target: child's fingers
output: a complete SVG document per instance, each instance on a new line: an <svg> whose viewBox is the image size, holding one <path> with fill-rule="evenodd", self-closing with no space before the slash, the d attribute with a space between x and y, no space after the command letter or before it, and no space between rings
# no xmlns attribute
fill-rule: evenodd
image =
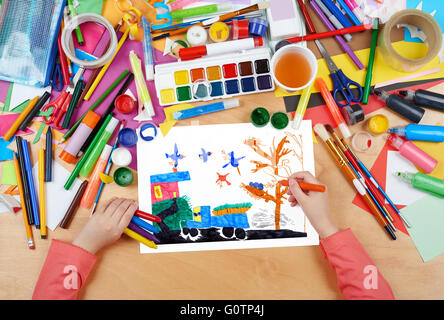
<svg viewBox="0 0 444 320"><path fill-rule="evenodd" d="M100 209L96 211L96 214L103 214L109 206L114 201L118 198L115 197L113 197L107 201Z"/></svg>
<svg viewBox="0 0 444 320"><path fill-rule="evenodd" d="M110 217L112 216L115 211L124 200L125 199L117 198L116 198L108 205L104 211L104 215Z"/></svg>
<svg viewBox="0 0 444 320"><path fill-rule="evenodd" d="M296 200L299 201L305 197L307 196L304 192L300 187L297 180L294 178L290 178L289 181L289 189Z"/></svg>
<svg viewBox="0 0 444 320"><path fill-rule="evenodd" d="M138 208L138 203L136 202L130 205L130 206L122 215L120 219L119 226L122 230L129 226L131 219Z"/></svg>
<svg viewBox="0 0 444 320"><path fill-rule="evenodd" d="M117 224L120 220L120 218L131 205L134 201L130 199L123 199L123 200L113 213L112 212L111 218L115 219L116 222L117 220Z"/></svg>
<svg viewBox="0 0 444 320"><path fill-rule="evenodd" d="M293 174L289 177L289 181L291 179L295 179L309 183L316 184L321 184L310 172L306 171L300 171L302 172L297 172Z"/></svg>

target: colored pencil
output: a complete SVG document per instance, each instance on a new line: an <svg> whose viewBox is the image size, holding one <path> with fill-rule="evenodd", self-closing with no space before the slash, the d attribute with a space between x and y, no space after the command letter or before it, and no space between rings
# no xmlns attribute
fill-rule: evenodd
<svg viewBox="0 0 444 320"><path fill-rule="evenodd" d="M364 25L354 26L351 27L333 30L325 32L319 33L314 33L303 36L301 36L285 39L286 40L292 43L296 43L297 42L313 40L330 37L352 33L359 32L372 29L372 25L368 24Z"/></svg>
<svg viewBox="0 0 444 320"><path fill-rule="evenodd" d="M16 177L17 181L17 185L19 190L20 198L21 203L25 229L27 238L27 244L29 249L35 249L34 241L32 232L27 216L27 211L25 203L25 195L23 186L22 181L22 177L20 172L20 168L17 156L14 152L14 158L13 158Z"/></svg>
<svg viewBox="0 0 444 320"><path fill-rule="evenodd" d="M50 126L49 125L46 133L45 152L45 181L48 182L52 181L52 164L53 158L52 160L53 152L53 146L52 148L53 141L52 130Z"/></svg>
<svg viewBox="0 0 444 320"><path fill-rule="evenodd" d="M42 239L47 239L46 216L46 207L45 184L44 180L45 176L45 149L41 148L38 153L38 169L39 189L39 193L40 215L40 234Z"/></svg>
<svg viewBox="0 0 444 320"><path fill-rule="evenodd" d="M371 86L372 77L374 62L375 55L377 43L379 27L379 20L380 19L376 18L373 23L372 28L373 28L372 32L372 36L368 63L366 76L364 85L362 101L362 104L366 105L368 102Z"/></svg>
<svg viewBox="0 0 444 320"><path fill-rule="evenodd" d="M153 235L144 229L138 226L132 222L130 222L127 228L137 233L143 237L144 237L147 239L156 243L157 243L161 242Z"/></svg>
<svg viewBox="0 0 444 320"><path fill-rule="evenodd" d="M34 219L34 223L37 229L41 228L40 227L39 208L37 200L37 195L36 193L34 180L32 172L32 165L31 156L29 148L28 141L24 139L22 141L23 153L23 157L27 173L28 184L29 188L29 194L31 198L31 205Z"/></svg>
<svg viewBox="0 0 444 320"><path fill-rule="evenodd" d="M26 168L23 156L22 138L18 136L17 135L15 139L17 147L18 159L22 179L23 191L25 199L26 212L27 214L29 224L32 225L34 224L34 219L32 211L31 198L29 192L29 187Z"/></svg>
<svg viewBox="0 0 444 320"><path fill-rule="evenodd" d="M26 116L18 128L18 130L20 130L24 131L46 102L49 98L50 96L50 92L46 91L45 91L43 95L41 96L40 97L35 105L32 109Z"/></svg>
<svg viewBox="0 0 444 320"><path fill-rule="evenodd" d="M11 137L15 134L18 128L24 120L26 117L32 110L38 101L39 97L40 96L37 96L32 99L18 117L13 123L3 137L4 141L9 141Z"/></svg>

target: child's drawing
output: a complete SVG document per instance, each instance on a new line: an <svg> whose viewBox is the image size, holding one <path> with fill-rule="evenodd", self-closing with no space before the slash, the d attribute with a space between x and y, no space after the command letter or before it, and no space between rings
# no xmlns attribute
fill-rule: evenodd
<svg viewBox="0 0 444 320"><path fill-rule="evenodd" d="M312 145L312 131L309 122L303 123L303 130L291 132L280 131L272 128L256 128L250 124L178 127L174 127L165 137L161 137L148 144L140 142L138 146L139 198L140 208L160 217L163 222L153 224L159 232L156 236L160 242L158 252L223 249L250 248L274 246L317 244L319 238L299 207L292 208L287 200L287 188L281 181L287 179L294 172L300 170L314 171L314 163ZM239 174L232 174L231 168L236 168ZM143 252L153 252L141 246ZM193 158L185 156L194 153ZM147 181L147 187L140 181ZM200 151L196 157L196 149ZM164 161L166 155L169 162Z"/></svg>
<svg viewBox="0 0 444 320"><path fill-rule="evenodd" d="M208 159L212 154L211 152L207 152L204 148L201 148L201 152L203 153L199 154L199 158L202 159L202 160L204 163L208 161Z"/></svg>

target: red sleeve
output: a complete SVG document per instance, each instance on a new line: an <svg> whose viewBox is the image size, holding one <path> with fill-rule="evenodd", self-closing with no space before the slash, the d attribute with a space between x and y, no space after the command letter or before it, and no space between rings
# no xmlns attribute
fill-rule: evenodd
<svg viewBox="0 0 444 320"><path fill-rule="evenodd" d="M340 290L346 299L356 299L358 300L371 299L381 300L394 299L394 296L388 283L383 277L365 250L349 228L338 232L320 241L320 245L325 257L336 272L338 284Z"/></svg>
<svg viewBox="0 0 444 320"><path fill-rule="evenodd" d="M32 298L36 300L70 300L77 299L78 292L84 284L97 259L97 257L89 252L77 246L56 240L52 240L48 254L35 288Z"/></svg>

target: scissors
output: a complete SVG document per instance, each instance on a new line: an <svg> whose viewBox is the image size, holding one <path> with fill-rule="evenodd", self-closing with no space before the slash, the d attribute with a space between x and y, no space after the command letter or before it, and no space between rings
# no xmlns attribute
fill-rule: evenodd
<svg viewBox="0 0 444 320"><path fill-rule="evenodd" d="M350 106L352 102L360 102L362 98L363 92L362 86L348 78L343 72L342 70L337 67L326 50L324 46L318 45L319 50L324 58L331 73L330 74L333 84L333 96L335 101L339 106L343 107ZM351 90L354 85L359 91L359 96L355 96ZM343 104L341 102L343 97L347 103Z"/></svg>
<svg viewBox="0 0 444 320"><path fill-rule="evenodd" d="M55 65L53 73L51 80L51 85L54 90L58 92L62 91L63 87L63 77L61 69L60 60L59 54L57 54L55 62Z"/></svg>
<svg viewBox="0 0 444 320"><path fill-rule="evenodd" d="M68 86L56 99L45 106L41 111L44 112L51 108L52 108L52 112L49 118L43 115L43 120L47 125L54 123L54 127L59 130L62 130L62 120L68 109L74 90L75 85L76 85L83 73L84 68L79 68L72 81Z"/></svg>

